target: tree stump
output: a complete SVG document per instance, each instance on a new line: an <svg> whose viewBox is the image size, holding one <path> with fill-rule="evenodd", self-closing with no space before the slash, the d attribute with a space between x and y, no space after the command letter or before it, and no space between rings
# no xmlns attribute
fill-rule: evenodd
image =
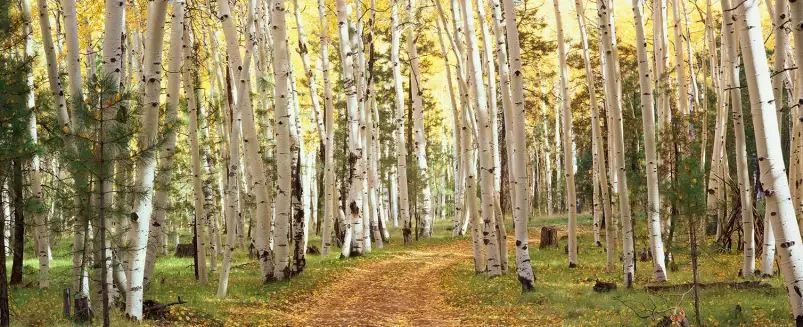
<svg viewBox="0 0 803 327"><path fill-rule="evenodd" d="M63 292L63 314L65 318L69 318L71 309L70 302L70 290L69 288L65 288Z"/></svg>
<svg viewBox="0 0 803 327"><path fill-rule="evenodd" d="M92 316L92 312L90 307L88 297L82 297L74 299L74 312L73 321L81 323L89 322Z"/></svg>
<svg viewBox="0 0 803 327"><path fill-rule="evenodd" d="M553 226L545 226L541 228L541 239L540 243L539 248L546 248L551 247L558 248L557 228Z"/></svg>
<svg viewBox="0 0 803 327"><path fill-rule="evenodd" d="M195 252L195 248L194 244L179 244L176 246L175 255L176 257L185 258L189 258L194 257Z"/></svg>

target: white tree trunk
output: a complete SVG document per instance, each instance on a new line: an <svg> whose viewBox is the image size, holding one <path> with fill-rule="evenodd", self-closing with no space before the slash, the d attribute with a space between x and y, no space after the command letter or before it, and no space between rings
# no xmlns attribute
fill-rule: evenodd
<svg viewBox="0 0 803 327"><path fill-rule="evenodd" d="M571 101L568 88L569 80L568 71L566 63L567 57L565 47L564 35L559 0L553 0L554 5L555 19L557 34L557 53L559 62L560 78L560 82L559 86L563 105L562 118L564 158L564 169L567 197L566 205L568 212L568 259L570 268L576 267L578 263L577 252L577 223L576 200L575 183L572 150L573 127L572 122Z"/></svg>
<svg viewBox="0 0 803 327"><path fill-rule="evenodd" d="M460 120L460 116L458 106L463 106L458 101L454 93L453 79L451 69L451 65L446 45L443 39L443 33L450 37L444 13L439 0L435 1L437 7L440 19L436 22L438 30L438 39L445 65L446 71L450 103L452 111L452 120L453 138L455 151L454 156L457 162L454 183L454 212L452 232L453 237L460 235L461 218L463 215L463 190L464 180L462 177L464 168L462 164L462 151L458 150L462 143L460 130L462 125Z"/></svg>
<svg viewBox="0 0 803 327"><path fill-rule="evenodd" d="M408 54L410 62L410 83L411 97L413 105L413 131L414 151L418 168L418 184L422 194L422 201L420 207L421 220L424 222L420 232L422 237L430 237L432 233L432 198L429 179L429 170L426 155L426 149L427 145L424 127L423 105L422 98L424 90L421 88L420 83L422 76L419 69L419 61L417 49L415 42L418 28L415 15L416 7L414 0L407 0L408 21L407 32L407 36Z"/></svg>
<svg viewBox="0 0 803 327"><path fill-rule="evenodd" d="M617 86L617 80L621 76L617 73L616 65L617 45L614 32L615 28L609 0L598 1L598 8L600 20L599 25L601 29L604 56L609 59L605 68L608 78L606 82L606 93L608 100L608 109L611 113L611 125L609 126L612 146L615 154L613 162L616 171L620 213L622 228L624 279L625 287L631 289L635 276L633 233L625 164L624 147L622 120L621 99Z"/></svg>
<svg viewBox="0 0 803 327"><path fill-rule="evenodd" d="M496 276L501 275L501 266L496 228L496 219L494 209L495 194L493 186L493 173L495 169L493 157L493 147L491 125L491 118L488 111L485 90L482 84L481 64L474 23L474 18L471 1L462 0L461 5L466 35L467 54L470 54L469 72L471 84L475 97L474 101L479 126L478 137L480 152L480 173L482 204L482 213L484 229L483 233L489 276Z"/></svg>
<svg viewBox="0 0 803 327"><path fill-rule="evenodd" d="M173 158L177 141L178 115L181 76L180 75L182 64L182 49L187 46L183 44L184 24L184 0L173 1L170 28L170 46L168 52L167 86L165 118L166 132L163 145L160 149L156 180L156 187L154 207L154 223L150 225L150 238L147 251L144 282L145 288L149 287L152 277L157 254L164 256L167 252L165 233L167 210L169 205L169 198L170 184L172 180L174 162Z"/></svg>
<svg viewBox="0 0 803 327"><path fill-rule="evenodd" d="M400 38L401 29L398 17L398 0L394 0L391 6L391 16L392 42L391 59L393 67L396 119L395 123L397 127L396 134L396 148L398 185L398 204L399 208L398 212L402 222L402 229L404 244L408 245L412 243L412 224L409 209L408 181L407 174L407 149L406 140L404 135L405 129L405 119L404 90L402 85L401 64L399 56Z"/></svg>
<svg viewBox="0 0 803 327"><path fill-rule="evenodd" d="M149 3L148 10L143 77L144 91L143 108L144 114L140 121L141 130L138 141L139 151L153 151L158 136L162 67L162 49L164 34L165 17L167 9L167 1L162 0ZM126 295L126 314L137 320L142 320L142 301L145 272L145 264L148 241L148 235L153 207L152 196L156 166L156 160L147 160L137 166L135 186L138 192L142 194L136 201L132 215L131 233L131 260L130 287ZM111 49L121 43L113 43L107 40L115 35L120 35L121 31L112 34L107 28L105 44ZM118 1L107 0L107 11L118 9ZM109 17L119 17L122 21L122 11L116 15L111 15L107 12L107 18L106 25L110 24Z"/></svg>
<svg viewBox="0 0 803 327"><path fill-rule="evenodd" d="M765 52L757 0L747 0L735 8L736 27L739 33L750 99L753 122L756 139L761 181L767 201L775 201L778 206L778 213L772 216L772 228L780 246L779 262L788 291L792 312L798 322L803 320L803 297L799 294L803 283L803 248L795 214L795 209L790 197L790 190L782 156L781 143L770 78L770 73ZM733 9L731 0L723 0L722 4L723 8Z"/></svg>
<svg viewBox="0 0 803 327"><path fill-rule="evenodd" d="M340 48L343 76L343 82L346 88L345 92L348 115L348 122L349 160L352 164L350 171L350 188L348 198L348 218L345 223L345 229L346 235L341 255L347 257L352 253L361 254L363 250L364 239L362 239L362 234L357 232L357 225L362 225L363 213L362 193L363 167L362 148L360 140L358 102L354 70L354 59L350 42L348 18L350 14L350 10L342 0L336 0L337 7L338 29L340 40Z"/></svg>
<svg viewBox="0 0 803 327"><path fill-rule="evenodd" d="M206 198L203 189L201 162L206 160L201 152L198 137L198 125L199 117L198 102L201 101L195 90L196 86L197 66L193 59L194 47L189 30L189 24L184 25L183 37L186 44L183 46L184 64L181 71L184 85L184 92L188 105L188 112L187 116L190 145L191 167L195 212L195 218L193 226L194 230L197 235L197 242L196 246L198 265L199 282L203 285L208 284L208 277L206 265L206 234L203 229L207 224L207 206L205 202Z"/></svg>
<svg viewBox="0 0 803 327"><path fill-rule="evenodd" d="M512 131L514 138L513 158L516 180L515 184L516 188L514 211L516 257L517 275L524 291L532 289L535 279L530 262L528 231L527 225L529 212L527 191L528 187L526 170L527 154L524 109L523 78L519 39L516 22L516 11L511 0L503 0L505 16L507 43L510 56L510 69L512 73L511 85L512 105L511 111Z"/></svg>
<svg viewBox="0 0 803 327"><path fill-rule="evenodd" d="M675 68L678 87L678 107L682 116L686 117L690 114L688 92L688 82L685 67L684 49L683 45L684 41L684 37L682 33L681 18L680 0L669 0L672 2L673 24L674 47L675 53Z"/></svg>
<svg viewBox="0 0 803 327"><path fill-rule="evenodd" d="M590 98L592 138L595 140L594 145L593 154L595 158L598 186L599 187L606 227L606 271L611 272L615 269L614 264L614 257L616 250L616 246L614 237L615 233L615 225L612 221L613 216L608 186L608 178L606 165L604 143L599 125L599 118L598 101L596 96L595 81L595 76L592 71L590 55L588 48L588 40L586 32L585 8L582 0L575 0L575 4L583 48L585 68L588 90Z"/></svg>
<svg viewBox="0 0 803 327"><path fill-rule="evenodd" d="M49 267L50 261L48 256L48 252L50 245L47 228L45 213L37 210L33 212L34 224L35 245L36 254L39 260L39 288L45 288L49 287ZM33 69L26 72L26 81L28 88L26 96L26 109L30 111L30 116L28 120L29 141L33 144L37 144L38 140L35 107L34 82ZM25 60L33 60L33 33L30 0L23 0L20 2L22 11L23 31L25 36L24 49ZM44 195L42 189L42 182L40 168L40 162L38 154L34 154L31 159L30 184L30 188L33 198L40 203L38 204L44 207Z"/></svg>
<svg viewBox="0 0 803 327"><path fill-rule="evenodd" d="M638 62L639 66L640 102L644 132L644 147L646 163L647 186L648 190L647 219L651 252L653 256L653 276L655 280L661 282L667 280L664 258L664 248L661 236L660 207L660 200L658 180L658 160L656 152L653 88L651 77L650 60L647 51L644 24L644 0L633 0L633 9L636 32L636 39Z"/></svg>
<svg viewBox="0 0 803 327"><path fill-rule="evenodd" d="M736 144L736 157L738 182L741 206L743 208L752 208L752 194L750 184L750 175L747 163L747 155L743 117L742 102L739 75L739 64L737 48L739 41L734 28L736 22L731 20L724 23L723 48L727 53L727 59L725 67L725 87L729 92L732 110L732 115ZM753 215L751 210L747 209L748 214L742 214L742 219L744 255L741 273L745 278L753 275L755 268L755 248Z"/></svg>
<svg viewBox="0 0 803 327"><path fill-rule="evenodd" d="M322 233L322 244L321 251L323 256L328 255L331 244L331 231L334 218L334 208L336 207L335 184L335 180L333 162L334 141L333 112L334 108L329 61L329 46L328 27L326 13L326 6L323 0L318 0L318 7L321 26L320 40L322 69L324 85L324 97L325 145L324 197L324 219Z"/></svg>

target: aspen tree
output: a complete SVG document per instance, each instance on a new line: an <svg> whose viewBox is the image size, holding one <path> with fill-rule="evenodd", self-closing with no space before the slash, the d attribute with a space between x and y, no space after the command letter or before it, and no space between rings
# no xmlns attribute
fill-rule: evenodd
<svg viewBox="0 0 803 327"><path fill-rule="evenodd" d="M621 98L616 86L618 77L616 66L617 45L614 32L615 28L609 0L600 0L598 4L599 25L601 30L603 47L602 51L605 57L609 59L605 68L608 77L606 83L605 92L608 98L608 109L611 113L610 135L615 154L613 162L616 171L619 202L620 219L622 226L624 281L626 288L632 288L635 271L632 221L624 159L624 144L622 132L622 121Z"/></svg>
<svg viewBox="0 0 803 327"><path fill-rule="evenodd" d="M790 25L794 35L794 61L797 63L803 63L803 2L792 0L788 1L790 18ZM794 100L789 103L803 103L803 74L803 70L797 69L796 81L797 85L796 93L790 98ZM799 144L798 153L798 160L803 160L803 138L800 137L803 132L803 126L800 121L799 116L803 113L797 105L797 116L792 117L798 126L798 133L794 134L797 136ZM798 163L798 181L794 184L799 187L803 178L803 163ZM798 190L799 204L798 212L803 212L803 191ZM767 240L765 235L765 247L768 248L775 244L774 240ZM762 272L764 268L764 263L762 260ZM765 228L768 226L765 222Z"/></svg>
<svg viewBox="0 0 803 327"><path fill-rule="evenodd" d="M490 127L491 123L487 105L485 90L482 84L482 76L480 56L478 47L472 7L472 3L467 0L461 0L461 6L466 37L467 52L470 56L469 65L469 78L475 95L474 100L479 128L477 141L479 142L480 176L482 201L483 233L489 276L497 276L501 274L501 264L499 254L499 247L496 229L496 219L494 209L495 195L493 185L493 150Z"/></svg>
<svg viewBox="0 0 803 327"><path fill-rule="evenodd" d="M194 199L195 221L193 227L198 238L196 247L198 262L198 274L200 285L206 285L208 281L208 275L206 267L206 234L203 229L206 225L207 215L206 211L209 207L204 203L206 199L204 194L202 177L201 161L206 159L202 157L198 137L198 126L199 116L198 103L200 100L195 90L196 86L197 66L193 59L194 46L190 33L191 23L184 26L183 36L185 44L183 48L184 62L181 72L183 78L184 94L187 99L188 107L187 119L190 144L191 166L192 182Z"/></svg>
<svg viewBox="0 0 803 327"><path fill-rule="evenodd" d="M522 68L520 44L516 21L516 11L511 0L503 0L506 27L507 45L510 57L509 61L512 74L511 82L512 110L513 134L515 138L513 153L516 171L514 175L517 179L514 212L515 236L517 276L522 286L523 291L529 291L534 287L535 277L530 263L529 244L527 228L528 213L527 198L527 180L526 165L527 155L525 139L526 135L524 123L525 117Z"/></svg>
<svg viewBox="0 0 803 327"><path fill-rule="evenodd" d="M419 61L416 42L417 36L417 27L415 21L417 8L414 0L407 0L408 21L407 34L407 40L408 52L410 63L410 88L412 93L411 97L413 105L413 131L414 151L419 172L418 176L422 194L421 213L421 217L423 224L421 232L421 236L428 237L432 236L432 197L429 182L429 170L426 155L426 150L427 144L425 136L422 95L423 97L423 90L420 86L422 77L419 67Z"/></svg>
<svg viewBox="0 0 803 327"><path fill-rule="evenodd" d="M763 42L763 32L761 28L758 1L748 0L734 8L730 0L722 0L723 10L735 10L735 14L728 18L735 24L741 40L740 44L748 87L759 162L761 184L768 202L777 202L777 214L772 216L772 228L779 244L779 262L787 288L792 312L798 322L803 320L803 298L798 291L803 285L803 267L800 262L803 252L794 206L790 198L790 190L783 161L779 131L770 78L770 74Z"/></svg>
<svg viewBox="0 0 803 327"><path fill-rule="evenodd" d="M183 40L184 28L184 0L173 1L171 16L170 31L170 46L168 50L167 85L165 119L165 123L167 128L164 142L159 152L159 159L156 177L154 212L154 223L150 225L148 248L146 258L144 285L148 288L152 277L157 254L165 255L167 251L167 245L164 238L168 205L168 193L172 179L174 162L173 158L177 141L177 129L179 98L180 90L182 59Z"/></svg>
<svg viewBox="0 0 803 327"><path fill-rule="evenodd" d="M611 272L615 269L614 264L614 257L616 246L614 237L615 233L615 225L612 220L611 202L608 187L608 180L605 156L604 143L599 125L599 118L598 99L596 98L595 77L592 71L586 26L585 11L583 0L575 0L575 5L578 18L579 27L583 49L587 85L590 98L592 138L595 140L594 145L593 154L596 160L596 166L598 185L603 204L603 211L605 219L606 231L606 271Z"/></svg>
<svg viewBox="0 0 803 327"><path fill-rule="evenodd" d="M338 25L338 32L340 39L340 47L343 83L346 88L345 91L348 115L348 138L349 160L353 163L350 169L350 188L348 194L348 213L345 228L346 235L344 239L344 244L341 255L343 257L348 257L351 253L362 254L364 242L359 239L363 236L357 232L355 225L360 224L363 218L362 187L363 169L362 148L360 140L358 102L356 84L354 72L354 59L350 41L350 33L347 22L350 15L350 10L343 0L336 0Z"/></svg>
<svg viewBox="0 0 803 327"><path fill-rule="evenodd" d="M569 79L566 61L566 55L565 44L560 5L558 0L553 0L554 5L555 19L557 34L557 53L559 62L560 78L559 86L563 105L562 118L564 158L564 168L567 198L566 207L568 211L568 259L570 268L576 267L578 263L577 252L577 229L576 194L575 190L573 161L572 148L573 128L572 124L571 101L568 88Z"/></svg>
<svg viewBox="0 0 803 327"><path fill-rule="evenodd" d="M493 146L493 151L494 167L498 167L493 172L495 196L499 196L501 189L502 171L501 160L501 150L499 144L499 130L497 100L496 69L493 58L492 42L487 24L483 1L477 1L476 7L477 19L476 21L479 28L480 41L482 45L480 56L482 64L481 70L487 75L487 86L484 80L482 84L486 86L486 92L488 104L489 114L491 118L491 126Z"/></svg>
<svg viewBox="0 0 803 327"><path fill-rule="evenodd" d="M326 135L325 142L324 187L324 221L322 235L322 255L328 254L331 244L331 230L334 219L334 209L336 205L335 188L335 180L333 162L334 141L333 114L334 107L329 62L329 43L326 7L324 0L318 0L318 8L321 25L320 39L321 53L321 64L324 86L324 111L325 131Z"/></svg>
<svg viewBox="0 0 803 327"><path fill-rule="evenodd" d="M45 288L49 287L49 273L50 259L48 256L50 245L47 228L45 213L41 211L33 211L34 221L35 248L39 263L39 278L38 282L40 288ZM33 68L26 72L26 82L28 89L26 96L26 109L30 111L30 116L28 120L29 143L37 144L38 140L35 108ZM30 0L23 0L20 2L22 14L23 32L25 36L24 47L24 51L25 61L29 60L33 60L33 32ZM34 154L30 163L30 190L34 199L44 206L44 196L42 188L42 177L40 169L40 159L38 154Z"/></svg>
<svg viewBox="0 0 803 327"><path fill-rule="evenodd" d="M391 7L391 26L392 32L391 59L393 67L395 98L396 116L395 123L397 127L396 136L396 151L397 163L396 173L398 177L398 183L399 213L402 223L402 229L404 244L408 245L412 243L412 227L411 218L409 210L409 203L407 169L407 150L406 139L404 135L405 127L405 117L404 92L402 84L401 67L399 55L401 29L398 17L398 0L393 0Z"/></svg>
<svg viewBox="0 0 803 327"><path fill-rule="evenodd" d="M77 157L77 146L73 134L75 125L71 122L64 90L59 70L52 34L47 1L43 0L38 0L39 23L47 69L47 74L49 89L56 107L56 116L59 135L65 139L65 147L71 156ZM85 233L87 221L86 213L83 209L87 186L86 175L79 172L75 177L76 205L79 209L75 216L73 229L73 279L72 288L82 297L89 297L89 281L85 256ZM70 86L74 89L73 83L78 84L77 90L81 89L80 78L74 79L70 78ZM69 39L74 34L68 34Z"/></svg>
<svg viewBox="0 0 803 327"><path fill-rule="evenodd" d="M162 64L162 50L164 35L165 16L167 11L167 0L151 1L148 6L146 38L144 48L143 80L144 88L143 110L144 114L140 121L141 130L138 140L140 151L147 151L156 144L158 135ZM145 274L146 256L151 215L153 210L152 194L156 169L156 160L145 160L137 164L137 168L135 186L138 192L145 195L136 200L132 216L131 233L130 287L126 294L126 314L137 320L142 320L142 301ZM121 11L115 15L107 15L106 25L120 25L120 29L114 32L107 29L105 34L107 39L121 34L122 23L110 22L109 17L123 20L122 10L117 1L107 0L107 11L117 9ZM120 43L107 40L109 48L117 47Z"/></svg>
<svg viewBox="0 0 803 327"><path fill-rule="evenodd" d="M728 19L724 22L723 49L728 52L725 70L725 87L728 91L731 102L733 124L736 142L736 155L737 171L741 208L752 208L752 194L750 184L750 176L747 164L747 156L739 75L739 66L737 49L739 42L734 20ZM742 226L744 235L743 242L744 255L741 273L743 277L752 276L755 269L755 249L753 215L749 214L742 214ZM768 209L773 210L769 204Z"/></svg>
<svg viewBox="0 0 803 327"><path fill-rule="evenodd" d="M446 22L442 7L439 0L434 0L439 13L440 20L436 21L436 25L438 29L438 39L444 61L446 67L447 85L452 113L453 129L453 139L456 149L460 149L462 143L460 130L462 125L458 108L460 105L454 93L453 78L451 68L451 64L446 46L443 39L443 33L451 38ZM458 162L455 176L454 215L453 219L452 236L456 238L460 233L461 218L463 215L463 185L464 180L462 176L464 168L462 164L462 151L457 150L454 156Z"/></svg>
<svg viewBox="0 0 803 327"><path fill-rule="evenodd" d="M641 100L640 102L644 132L644 148L646 160L646 168L648 195L647 212L650 248L653 255L653 278L657 281L667 281L664 259L664 248L661 236L660 211L660 204L657 159L655 141L655 129L653 90L649 60L646 45L646 39L643 19L644 11L644 0L632 0L633 9L636 32L636 41L639 71L639 79Z"/></svg>

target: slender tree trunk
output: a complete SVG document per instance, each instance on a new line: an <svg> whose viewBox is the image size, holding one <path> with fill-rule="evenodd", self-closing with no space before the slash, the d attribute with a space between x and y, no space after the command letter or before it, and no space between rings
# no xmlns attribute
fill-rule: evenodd
<svg viewBox="0 0 803 327"><path fill-rule="evenodd" d="M419 172L418 177L422 194L421 215L423 223L421 231L421 236L429 238L432 234L432 198L429 179L429 170L426 155L426 149L427 145L424 127L423 104L422 100L423 90L420 86L423 77L420 73L419 66L419 61L416 42L417 38L416 7L414 0L407 0L408 21L407 36L408 53L410 62L410 79L411 83L410 88L413 107L413 125L414 151Z"/></svg>
<svg viewBox="0 0 803 327"><path fill-rule="evenodd" d="M739 63L737 49L739 41L735 29L735 22L726 20L724 26L723 47L728 53L725 71L725 86L729 93L731 101L732 115L736 144L736 156L738 183L742 211L743 245L744 255L741 273L745 278L753 275L755 268L755 252L754 227L752 209L752 194L750 184L750 175L747 163L747 156L739 75ZM768 204L768 209L773 211L772 206Z"/></svg>
<svg viewBox="0 0 803 327"><path fill-rule="evenodd" d="M34 232L36 243L36 254L39 259L39 288L45 288L49 287L49 269L50 261L48 256L48 252L50 245L48 234L45 211L38 209L33 211L34 225ZM28 133L32 144L38 144L37 123L37 119L35 111L34 84L33 68L27 70L26 77L28 89L26 96L26 109L30 111L30 116L28 120ZM24 52L25 56L25 60L33 60L33 33L30 0L22 0L21 4L23 24L23 32L25 36ZM40 207L44 208L44 196L42 188L42 181L40 169L40 160L38 154L33 154L31 161L30 182L31 196L36 201Z"/></svg>
<svg viewBox="0 0 803 327"><path fill-rule="evenodd" d="M561 98L563 102L562 122L563 132L564 164L564 168L567 198L566 206L568 210L568 259L570 268L576 267L578 263L577 252L577 222L576 199L572 144L573 132L571 105L571 101L568 88L569 79L566 63L566 54L563 28L559 0L553 0L556 21L557 37L557 54L559 59L560 75L560 86Z"/></svg>
<svg viewBox="0 0 803 327"><path fill-rule="evenodd" d="M148 10L143 79L144 94L143 117L140 121L141 131L139 135L138 144L142 152L154 152L158 135L162 64L162 49L164 34L165 16L167 9L167 1L159 0L148 3ZM139 197L136 201L132 215L131 232L131 273L130 288L126 293L126 314L137 320L142 320L144 281L149 227L151 223L151 216L153 209L152 196L156 166L156 161L151 159L137 165L137 171L135 185L138 192L144 195ZM106 40L120 34L122 30L123 7L118 6L119 2L111 0L107 0L107 17L106 24L115 26L120 25L120 30L114 31L107 27L106 34ZM109 43L108 47L104 46L104 50L114 47L120 42L112 43L105 40L103 44ZM116 22L108 18L121 20ZM112 12L119 8L120 12ZM107 57L104 53L104 62Z"/></svg>
<svg viewBox="0 0 803 327"><path fill-rule="evenodd" d="M198 138L199 104L202 100L196 92L197 73L197 63L193 59L193 54L197 52L198 45L194 43L190 32L191 24L185 24L183 32L183 36L185 44L183 48L184 64L181 71L184 85L184 92L188 105L188 111L187 115L190 146L192 182L193 188L195 216L193 228L197 236L196 248L198 261L199 282L203 285L208 284L208 276L206 264L206 246L207 238L204 229L208 224L208 218L206 210L212 207L206 204L206 198L202 178L201 162L206 160L205 155L201 151Z"/></svg>
<svg viewBox="0 0 803 327"><path fill-rule="evenodd" d="M466 36L467 52L470 56L469 70L471 83L475 97L474 101L479 126L478 137L480 152L480 173L482 204L482 214L484 226L483 241L485 245L488 268L488 273L491 277L501 275L501 266L496 228L496 219L494 209L495 198L493 180L494 163L493 158L493 147L491 125L491 119L487 105L485 90L482 84L482 77L480 56L477 42L472 3L466 0L462 0L461 5Z"/></svg>
<svg viewBox="0 0 803 327"><path fill-rule="evenodd" d="M324 98L325 142L325 161L324 184L325 201L324 208L324 220L322 236L322 255L328 255L331 244L331 231L334 218L334 210L336 206L335 185L335 180L333 163L334 139L333 113L334 107L333 101L332 86L330 75L329 56L329 43L326 7L324 0L318 0L318 7L321 24L320 44L321 48L321 57L324 86Z"/></svg>
<svg viewBox="0 0 803 327"><path fill-rule="evenodd" d="M393 68L395 99L397 135L396 146L397 168L398 181L399 215L401 217L403 238L405 246L412 244L412 225L409 204L407 168L407 147L404 133L405 129L404 123L405 119L404 91L402 86L401 67L399 55L400 39L401 29L398 18L398 0L394 0L391 6L392 48L391 53L391 59ZM348 236L350 226L347 223L346 230Z"/></svg>
<svg viewBox="0 0 803 327"><path fill-rule="evenodd" d="M627 182L624 151L624 142L622 132L622 122L621 98L616 86L616 81L619 77L616 67L617 45L614 32L615 28L609 0L598 1L598 8L600 20L599 24L603 38L603 54L609 59L605 68L608 76L606 83L606 93L608 100L608 108L611 113L611 123L609 127L612 137L612 145L615 155L613 162L616 169L620 211L622 227L624 278L625 288L632 288L635 271L633 234L632 221Z"/></svg>
<svg viewBox="0 0 803 327"><path fill-rule="evenodd" d="M165 255L167 251L165 233L167 212L169 204L168 194L172 180L175 149L177 141L178 115L182 61L182 49L188 47L183 43L184 25L184 0L173 1L171 16L170 29L170 46L168 50L167 85L165 119L165 124L167 128L163 143L160 149L156 180L154 211L154 221L150 226L150 239L147 252L145 270L145 287L149 288L157 255Z"/></svg>
<svg viewBox="0 0 803 327"><path fill-rule="evenodd" d="M598 100L596 96L595 79L591 65L590 53L588 49L588 40L586 32L585 8L582 0L575 0L576 9L583 48L585 68L586 75L591 108L591 120L592 136L595 142L593 152L595 159L598 183L601 198L606 228L606 271L611 272L614 270L614 255L616 251L614 223L612 221L611 203L608 188L608 180L604 147L604 143L599 126L599 119Z"/></svg>
<svg viewBox="0 0 803 327"><path fill-rule="evenodd" d="M516 11L511 0L503 0L505 16L507 43L510 56L509 62L512 73L511 86L512 101L511 114L512 128L511 133L514 137L513 144L513 155L516 192L514 210L514 217L517 275L524 291L530 291L534 286L535 278L530 261L528 233L527 224L528 220L527 191L528 186L526 169L527 149L525 141L524 106L522 66L519 38L516 21Z"/></svg>
<svg viewBox="0 0 803 327"><path fill-rule="evenodd" d="M653 90L649 58L647 53L645 32L643 19L644 13L644 0L633 0L633 9L636 32L636 40L639 69L639 77L641 101L640 102L644 132L644 146L646 161L646 170L648 194L648 202L646 212L648 219L649 240L653 257L653 278L659 282L667 280L664 258L664 248L661 236L660 209L660 203L657 160L655 140L655 129Z"/></svg>
<svg viewBox="0 0 803 327"><path fill-rule="evenodd" d="M789 295L792 312L799 324L803 319L803 297L799 293L803 279L803 266L800 261L803 256L803 251L793 203L790 198L790 190L782 156L781 143L767 60L763 43L763 33L761 28L758 1L748 0L733 8L731 0L723 0L723 10L734 8L736 11L730 22L735 23L741 39L740 45L744 59L744 65L750 98L752 116L757 143L762 188L768 201L778 202L778 214L772 216L772 226L781 248L779 261Z"/></svg>

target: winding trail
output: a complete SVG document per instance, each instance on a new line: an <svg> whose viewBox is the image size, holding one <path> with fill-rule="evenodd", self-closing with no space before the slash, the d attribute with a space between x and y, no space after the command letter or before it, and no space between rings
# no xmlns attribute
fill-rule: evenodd
<svg viewBox="0 0 803 327"><path fill-rule="evenodd" d="M465 260L471 260L467 243L458 241L441 244L422 249L412 249L391 254L385 258L363 262L341 273L338 279L312 294L298 305L293 306L293 313L286 310L277 313L279 320L290 326L459 326L461 321L459 312L447 304L440 275L444 270Z"/></svg>

